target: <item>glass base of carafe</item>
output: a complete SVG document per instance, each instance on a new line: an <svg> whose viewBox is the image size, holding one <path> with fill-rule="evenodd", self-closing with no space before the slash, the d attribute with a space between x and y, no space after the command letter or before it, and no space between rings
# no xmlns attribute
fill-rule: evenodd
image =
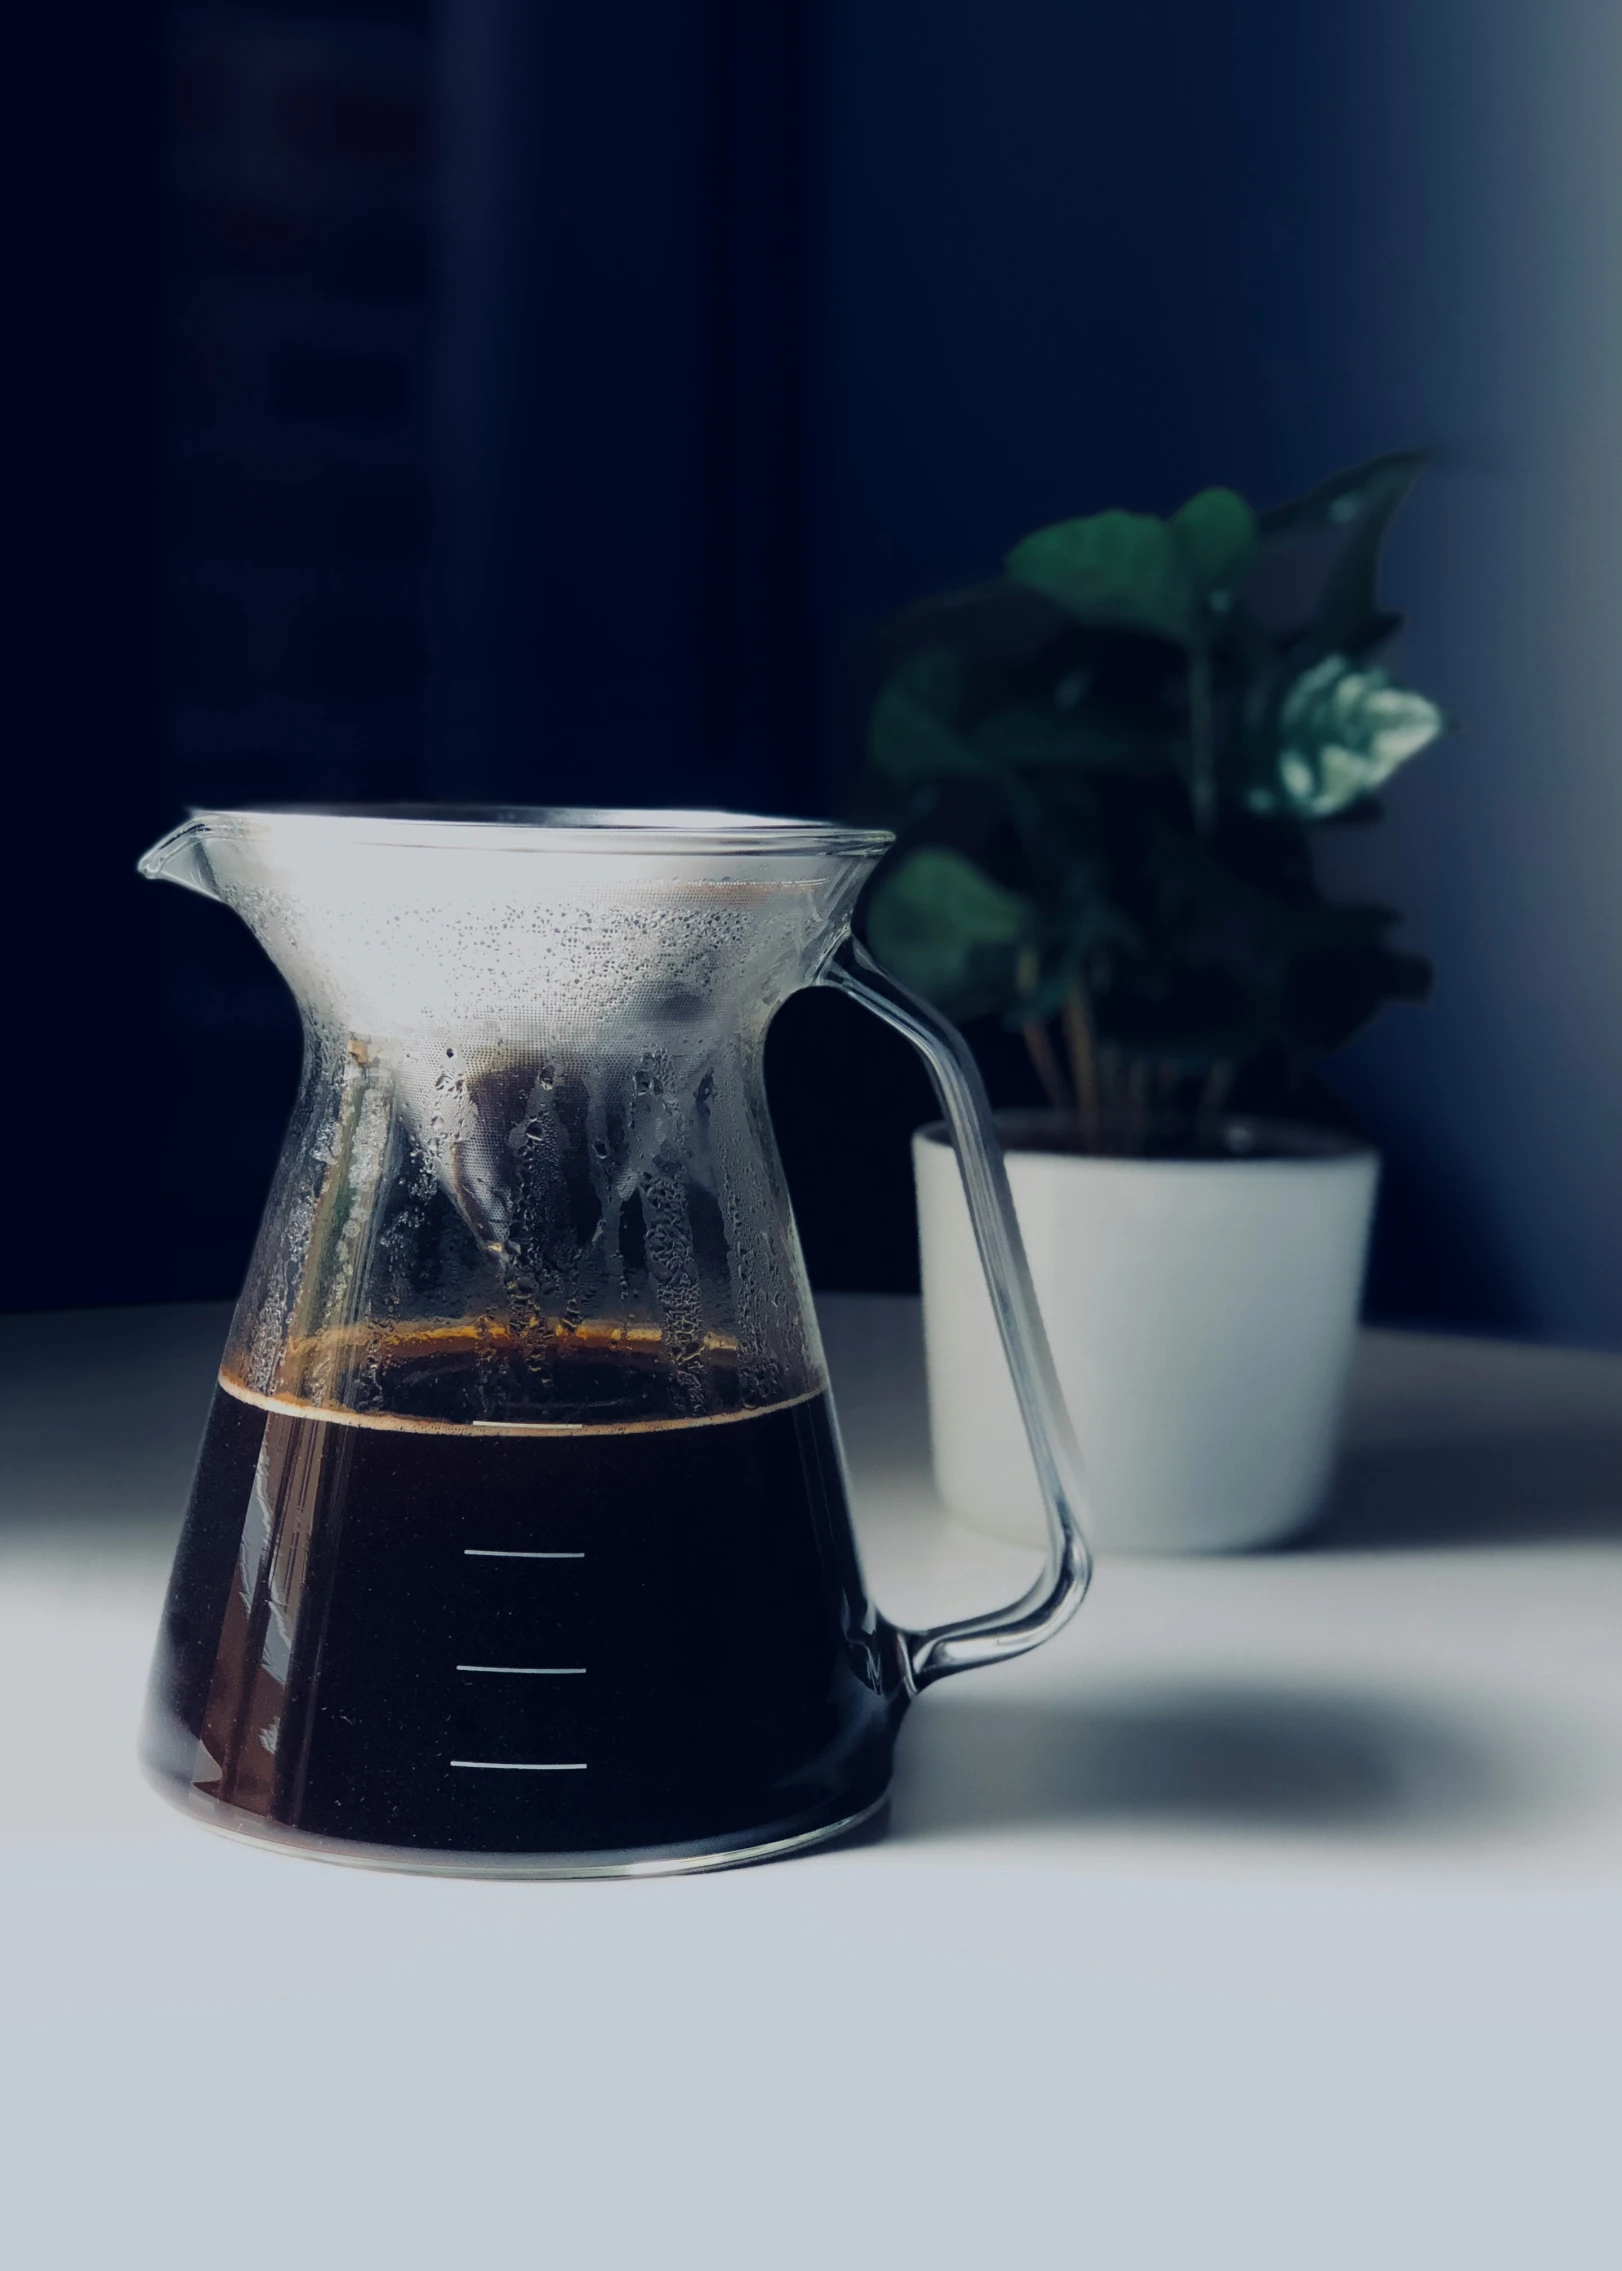
<svg viewBox="0 0 1622 2271"><path fill-rule="evenodd" d="M761 1827L739 1843L714 1840L628 1851L588 1852L463 1852L363 1843L302 1830L228 1804L147 1767L145 1775L154 1789L189 1818L221 1835L288 1855L346 1866L437 1876L544 1880L648 1877L719 1870L786 1858L837 1839L876 1819L888 1805L889 1789L855 1811L828 1820L807 1822L804 1816Z"/></svg>

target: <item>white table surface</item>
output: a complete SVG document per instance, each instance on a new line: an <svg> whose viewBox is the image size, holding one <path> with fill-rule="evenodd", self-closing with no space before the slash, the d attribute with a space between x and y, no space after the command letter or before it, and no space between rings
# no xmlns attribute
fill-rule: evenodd
<svg viewBox="0 0 1622 2271"><path fill-rule="evenodd" d="M349 2266L1072 2262L1114 2270L1616 2265L1622 2258L1622 1359L1382 1335L1364 1341L1345 1474L1323 1533L1299 1550L1227 1562L1105 1562L1083 1614L1047 1651L934 1689L907 1722L888 1834L844 1849L727 1875L634 1883L468 1883L328 1868L212 1838L172 1812L137 1779L131 1743L163 1581L226 1313L200 1308L0 1320L0 2251L10 2266ZM947 1525L928 1487L915 1305L846 1296L825 1313L869 1576L888 1611L909 1620L1007 1596L1026 1575L1022 1556Z"/></svg>

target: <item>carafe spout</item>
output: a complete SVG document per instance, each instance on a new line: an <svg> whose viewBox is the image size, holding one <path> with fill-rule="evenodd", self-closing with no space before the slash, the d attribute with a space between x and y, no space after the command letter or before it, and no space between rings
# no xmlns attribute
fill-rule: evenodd
<svg viewBox="0 0 1622 2271"><path fill-rule="evenodd" d="M213 876L208 859L206 821L194 816L172 830L142 856L138 863L138 871L144 879L169 881L216 901L222 896Z"/></svg>

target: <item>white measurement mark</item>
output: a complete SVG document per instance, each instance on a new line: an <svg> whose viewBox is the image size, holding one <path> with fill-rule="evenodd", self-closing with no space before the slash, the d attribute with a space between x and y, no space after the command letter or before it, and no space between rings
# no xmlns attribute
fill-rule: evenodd
<svg viewBox="0 0 1622 2271"><path fill-rule="evenodd" d="M587 1771L586 1762L506 1762L453 1759L449 1761L451 1768L502 1771Z"/></svg>
<svg viewBox="0 0 1622 2271"><path fill-rule="evenodd" d="M472 1557L533 1559L585 1559L585 1552L541 1552L498 1549L464 1548L464 1555Z"/></svg>
<svg viewBox="0 0 1622 2271"><path fill-rule="evenodd" d="M496 1666L473 1664L457 1664L456 1671L463 1673L481 1673L520 1676L584 1676L586 1667L532 1667Z"/></svg>

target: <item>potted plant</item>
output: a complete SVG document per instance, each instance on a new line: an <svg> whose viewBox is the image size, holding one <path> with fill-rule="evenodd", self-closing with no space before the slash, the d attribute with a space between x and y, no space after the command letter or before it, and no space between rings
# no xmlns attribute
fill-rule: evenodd
<svg viewBox="0 0 1622 2271"><path fill-rule="evenodd" d="M1281 1536L1309 1516L1329 1469L1357 1311L1377 1163L1367 1148L1314 1120L1314 1067L1389 1001L1419 1001L1430 989L1429 965L1391 945L1392 910L1330 901L1314 873L1313 833L1374 818L1379 787L1442 730L1441 712L1390 677L1385 658L1401 626L1377 593L1382 543L1422 461L1408 452L1349 469L1295 502L1258 514L1231 489L1207 489L1167 519L1113 510L1041 529L1013 547L996 582L921 605L896 624L870 719L860 807L898 832L863 912L869 945L899 977L961 1021L994 1015L1024 1036L1048 1109L1002 1117L1010 1174L1055 1352L1092 1478L1100 1543L1144 1551L1243 1545ZM992 1531L1037 1537L1037 1501L945 1145L928 1129L915 1142L933 1431L939 1487L952 1510Z"/></svg>

